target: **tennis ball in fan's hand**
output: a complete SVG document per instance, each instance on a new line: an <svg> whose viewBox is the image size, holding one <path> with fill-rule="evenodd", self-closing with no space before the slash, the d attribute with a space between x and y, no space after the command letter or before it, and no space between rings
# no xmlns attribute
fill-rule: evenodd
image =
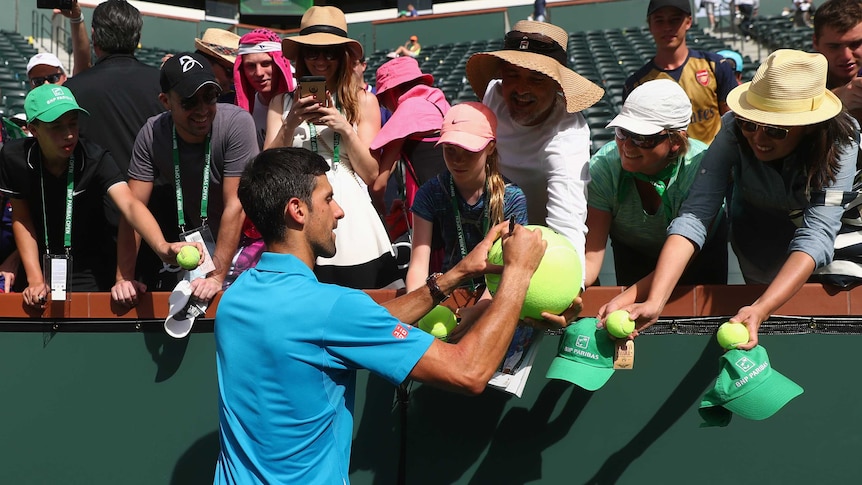
<svg viewBox="0 0 862 485"><path fill-rule="evenodd" d="M730 322L729 321L722 324L717 331L716 337L719 344L722 348L729 350L734 349L740 344L744 344L749 342L749 332L746 326L742 323Z"/></svg>
<svg viewBox="0 0 862 485"><path fill-rule="evenodd" d="M442 340L446 341L450 332L457 326L457 319L454 313L447 307L442 305L438 305L418 321L418 327L422 330Z"/></svg>
<svg viewBox="0 0 862 485"><path fill-rule="evenodd" d="M528 224L527 229L540 230L547 245L542 261L533 275L521 311L520 318L528 317L538 320L542 319L541 312L559 314L568 308L580 293L583 276L580 256L570 241L562 235L547 227ZM497 239L488 253L488 263L503 266L502 239ZM501 278L501 274L487 274L485 278L487 286L492 295L496 293Z"/></svg>
<svg viewBox="0 0 862 485"><path fill-rule="evenodd" d="M628 311L622 309L611 312L607 317L605 323L605 327L611 335L617 338L625 338L633 332L635 327L635 322L631 319Z"/></svg>
<svg viewBox="0 0 862 485"><path fill-rule="evenodd" d="M201 255L196 247L186 245L188 246L183 246L177 255L176 259L179 266L187 270L192 270L198 267Z"/></svg>

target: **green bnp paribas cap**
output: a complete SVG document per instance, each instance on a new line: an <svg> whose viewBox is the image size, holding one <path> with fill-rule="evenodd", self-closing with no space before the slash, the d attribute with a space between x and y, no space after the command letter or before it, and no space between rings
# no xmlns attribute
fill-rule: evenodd
<svg viewBox="0 0 862 485"><path fill-rule="evenodd" d="M35 88L28 93L25 99L25 110L27 117L27 122L31 123L35 120L46 122L53 122L69 111L77 110L89 115L89 113L79 106L75 98L69 89L60 85L46 83L41 86Z"/></svg>
<svg viewBox="0 0 862 485"><path fill-rule="evenodd" d="M733 413L751 420L763 420L773 415L792 399L803 393L803 388L785 376L772 368L766 349L759 345L748 351L736 349L726 352L720 359L720 369L714 387L707 392L700 405L699 412L705 422L700 426L726 426L730 421Z"/></svg>
<svg viewBox="0 0 862 485"><path fill-rule="evenodd" d="M546 374L546 378L566 380L587 390L594 391L602 387L614 373L613 365L614 343L604 328L597 329L597 318L583 318L567 327L561 338L558 351L558 356L554 358Z"/></svg>

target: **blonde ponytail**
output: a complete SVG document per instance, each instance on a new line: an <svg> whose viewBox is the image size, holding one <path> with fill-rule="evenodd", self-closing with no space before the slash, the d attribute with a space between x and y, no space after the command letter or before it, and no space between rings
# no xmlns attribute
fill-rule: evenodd
<svg viewBox="0 0 862 485"><path fill-rule="evenodd" d="M486 179L488 194L488 202L489 228L503 221L504 217L504 212L505 182L498 169L498 154L495 146L491 153L487 155L485 167Z"/></svg>

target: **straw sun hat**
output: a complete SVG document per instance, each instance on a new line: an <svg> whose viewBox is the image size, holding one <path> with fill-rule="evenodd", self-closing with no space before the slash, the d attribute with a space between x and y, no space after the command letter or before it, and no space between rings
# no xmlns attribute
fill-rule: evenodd
<svg viewBox="0 0 862 485"><path fill-rule="evenodd" d="M759 123L782 126L799 126L815 124L833 118L841 112L842 104L838 97L826 89L827 61L823 55L816 53L808 53L796 50L782 49L774 52L761 64L752 80L733 89L727 96L727 103L731 110L741 117Z"/></svg>
<svg viewBox="0 0 862 485"><path fill-rule="evenodd" d="M236 59L240 36L224 29L212 28L208 28L204 33L202 38L195 38L195 49L200 51L206 54L217 58L222 61L228 67L232 69Z"/></svg>
<svg viewBox="0 0 862 485"><path fill-rule="evenodd" d="M566 67L566 49L569 35L562 29L548 23L524 20L516 23L513 28L506 36L506 50L474 54L468 61L466 67L467 77L475 93L482 98L490 81L499 77L501 61L547 75L555 81L561 88L566 101L566 110L570 113L578 112L594 104L603 97L604 90L590 81Z"/></svg>
<svg viewBox="0 0 862 485"><path fill-rule="evenodd" d="M336 7L328 6L311 6L302 17L299 36L283 38L282 49L284 56L291 60L296 60L303 45L312 46L324 46L345 45L355 60L363 57L363 49L360 43L347 37L347 23L344 13Z"/></svg>

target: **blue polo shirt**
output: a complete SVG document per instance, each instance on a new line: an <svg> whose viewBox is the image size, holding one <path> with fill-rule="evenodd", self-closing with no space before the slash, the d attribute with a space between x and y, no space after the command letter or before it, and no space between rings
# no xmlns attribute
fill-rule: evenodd
<svg viewBox="0 0 862 485"><path fill-rule="evenodd" d="M215 324L219 397L220 438L221 446L215 477L215 484L323 484L348 483L348 470L352 435L356 369L366 368L397 385L404 380L433 341L433 336L400 322L363 292L318 282L312 271L293 255L265 252L256 268L245 271L224 294L219 304Z"/></svg>

